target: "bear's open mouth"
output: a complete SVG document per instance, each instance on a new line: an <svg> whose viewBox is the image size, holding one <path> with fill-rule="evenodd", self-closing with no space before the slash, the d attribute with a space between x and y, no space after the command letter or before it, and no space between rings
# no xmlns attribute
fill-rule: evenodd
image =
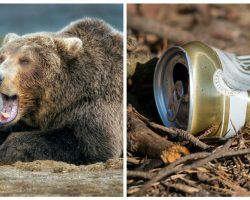
<svg viewBox="0 0 250 200"><path fill-rule="evenodd" d="M0 93L0 124L4 124L10 122L16 118L18 109L18 100L17 95L9 96L6 95L2 93Z"/></svg>

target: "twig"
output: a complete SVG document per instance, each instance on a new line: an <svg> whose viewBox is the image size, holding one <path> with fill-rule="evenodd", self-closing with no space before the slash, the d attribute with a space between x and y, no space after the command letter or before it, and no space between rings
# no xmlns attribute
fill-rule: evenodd
<svg viewBox="0 0 250 200"><path fill-rule="evenodd" d="M167 173L167 176L170 171L170 175L171 174L177 171L179 171L177 167L176 169L176 166L189 160L194 160L198 159L203 158L211 154L212 153L204 152L200 152L202 153L198 153L190 154L186 156L182 157L173 163L169 164L168 166L164 168L155 176L153 176L150 175L150 177L148 172L144 172L138 173L138 171L134 172L129 170L127 176L134 177L140 177L146 179L151 179L150 181L146 183L140 191L137 191L141 194L151 185L161 179L165 177L165 173Z"/></svg>
<svg viewBox="0 0 250 200"><path fill-rule="evenodd" d="M246 189L241 187L238 185L237 185L229 179L219 173L215 173L218 175L218 179L216 180L220 180L218 181L223 182L223 184L228 186L230 188L236 191L246 191Z"/></svg>
<svg viewBox="0 0 250 200"><path fill-rule="evenodd" d="M230 122L236 134L237 132L236 128L233 122L232 121L231 119Z"/></svg>
<svg viewBox="0 0 250 200"><path fill-rule="evenodd" d="M186 156L182 157L176 161L170 164L166 167L165 166L164 171L169 171L174 170L176 166L189 160L195 160L206 157L207 156L211 154L211 153L206 152L202 152L200 153L196 153L190 154ZM135 171L127 171L127 177L141 178L146 179L152 179L154 175L155 174L149 173L151 172ZM162 171L157 175L159 176Z"/></svg>
<svg viewBox="0 0 250 200"><path fill-rule="evenodd" d="M220 158L221 157L230 157L243 155L250 154L250 148L246 149L243 149L234 151L234 150L227 152L226 152L222 154L217 158L216 159Z"/></svg>
<svg viewBox="0 0 250 200"><path fill-rule="evenodd" d="M179 179L193 187L197 187L197 182L195 181L189 180L184 177L180 177Z"/></svg>
<svg viewBox="0 0 250 200"><path fill-rule="evenodd" d="M141 164L143 162L140 160L138 160L134 158L127 157L127 163L131 163L137 165Z"/></svg>
<svg viewBox="0 0 250 200"><path fill-rule="evenodd" d="M185 193L192 194L200 191L198 190L200 189L192 187L187 185L181 184L180 183L172 184L165 182L162 183L162 184L168 187L171 187L177 190L181 191Z"/></svg>
<svg viewBox="0 0 250 200"><path fill-rule="evenodd" d="M148 172L138 171L132 171L128 170L127 173L127 177L141 178L144 179L150 179L155 175L153 174Z"/></svg>
<svg viewBox="0 0 250 200"><path fill-rule="evenodd" d="M165 138L160 136L154 132L149 128L148 128L146 124L132 112L128 112L128 118L129 130L127 134L128 142L128 147L127 147L129 151L135 154L147 156L150 158L161 158L162 151L166 150L174 145L174 143L170 141Z"/></svg>
<svg viewBox="0 0 250 200"><path fill-rule="evenodd" d="M189 165L179 167L175 167L173 166L170 168L168 168L171 164L167 167L161 170L156 176L146 183L144 185L138 193L139 195L145 192L145 191L149 186L165 177L169 176L171 174L194 168L197 167L195 168L202 166L211 161L217 159L224 157L231 157L235 156L240 155L250 154L250 149L246 149L233 151L227 151L228 147L229 148L231 140L229 140L218 152L212 153L207 157L203 159L197 161ZM192 154L182 157L182 159L185 159L185 157L193 155L194 154ZM178 162L179 160L175 161Z"/></svg>
<svg viewBox="0 0 250 200"><path fill-rule="evenodd" d="M200 135L196 138L201 139L208 137L206 136L210 136L216 129L215 126L212 126L210 127Z"/></svg>
<svg viewBox="0 0 250 200"><path fill-rule="evenodd" d="M169 134L169 133L172 134L179 136L184 139L188 140L190 142L195 146L200 147L200 148L205 150L211 148L210 146L204 143L194 136L188 132L180 129L174 128L170 128L157 124L153 122L150 122L149 119L148 119L142 115L137 111L133 107L133 111L140 119L153 128L160 130Z"/></svg>
<svg viewBox="0 0 250 200"><path fill-rule="evenodd" d="M188 132L180 129L175 128L171 128L165 127L161 125L157 124L153 122L149 122L149 125L152 127L163 131L166 132L178 135L179 136L184 139L188 140L190 142L195 146L205 150L210 148L212 147L204 143L194 136Z"/></svg>
<svg viewBox="0 0 250 200"><path fill-rule="evenodd" d="M230 190L224 188L220 188L215 186L208 186L213 189L224 193L225 194L230 195L234 194L234 192Z"/></svg>

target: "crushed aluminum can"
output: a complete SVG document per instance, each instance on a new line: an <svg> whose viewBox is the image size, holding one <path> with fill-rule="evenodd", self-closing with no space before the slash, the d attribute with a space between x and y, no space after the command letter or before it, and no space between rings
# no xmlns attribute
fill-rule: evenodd
<svg viewBox="0 0 250 200"><path fill-rule="evenodd" d="M182 46L178 46L170 48L162 55L157 64L154 76L154 94L157 108L164 125L168 127L172 127L181 128L190 132L192 135L197 135L213 125L214 129L210 136L230 137L234 135L241 127L250 122L250 56L238 56L209 46L201 42L190 42Z"/></svg>

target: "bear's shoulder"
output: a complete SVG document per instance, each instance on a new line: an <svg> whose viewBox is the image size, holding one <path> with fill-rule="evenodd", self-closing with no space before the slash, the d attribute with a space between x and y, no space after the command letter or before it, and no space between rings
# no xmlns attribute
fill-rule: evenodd
<svg viewBox="0 0 250 200"><path fill-rule="evenodd" d="M95 35L101 36L110 35L120 35L122 38L122 33L121 33L106 22L100 19L94 18L85 18L73 22L71 23L60 31L59 30L59 34L74 35L80 37L88 35L96 36Z"/></svg>

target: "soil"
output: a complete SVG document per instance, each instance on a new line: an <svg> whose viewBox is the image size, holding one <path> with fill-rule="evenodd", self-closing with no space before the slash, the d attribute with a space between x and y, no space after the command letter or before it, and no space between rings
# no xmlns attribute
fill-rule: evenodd
<svg viewBox="0 0 250 200"><path fill-rule="evenodd" d="M90 165L82 165L78 166L61 162L45 160L39 160L32 162L17 162L11 165L4 165L0 166L0 196L123 196L123 163L121 158L116 160L109 160L104 163L98 163Z"/></svg>

